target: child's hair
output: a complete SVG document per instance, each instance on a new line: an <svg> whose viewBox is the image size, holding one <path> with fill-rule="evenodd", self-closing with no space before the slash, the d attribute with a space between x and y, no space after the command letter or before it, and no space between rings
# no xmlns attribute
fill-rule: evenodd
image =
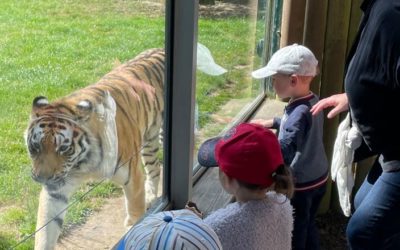
<svg viewBox="0 0 400 250"><path fill-rule="evenodd" d="M319 68L320 67L316 66L316 70L315 75L311 76L297 75L297 76L300 80L309 84L311 84L312 80L319 74Z"/></svg>
<svg viewBox="0 0 400 250"><path fill-rule="evenodd" d="M298 75L300 76L297 76L302 82L311 83L314 78L314 76L304 76Z"/></svg>
<svg viewBox="0 0 400 250"><path fill-rule="evenodd" d="M284 195L289 198L292 198L294 192L294 188L293 179L290 168L284 165L282 165L278 167L273 176L274 181L274 185L271 186L273 191L277 192L275 193L280 193ZM246 183L242 181L236 179L240 186L246 188L250 190L262 190L267 188L260 185Z"/></svg>
<svg viewBox="0 0 400 250"><path fill-rule="evenodd" d="M285 165L281 165L275 172L275 174L273 177L275 181L275 183L274 188L275 192L280 193L285 195L289 198L292 198L294 192L294 188L293 177L290 168Z"/></svg>

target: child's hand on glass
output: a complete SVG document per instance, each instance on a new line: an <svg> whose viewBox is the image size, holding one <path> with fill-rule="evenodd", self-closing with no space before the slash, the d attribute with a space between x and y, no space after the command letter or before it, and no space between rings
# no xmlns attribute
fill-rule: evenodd
<svg viewBox="0 0 400 250"><path fill-rule="evenodd" d="M187 209L193 212L197 215L202 219L203 219L203 213L200 211L195 203L191 201L188 201L185 206L185 209Z"/></svg>
<svg viewBox="0 0 400 250"><path fill-rule="evenodd" d="M273 125L273 119L267 119L269 120L263 119L254 119L249 122L260 125L267 128L271 128Z"/></svg>

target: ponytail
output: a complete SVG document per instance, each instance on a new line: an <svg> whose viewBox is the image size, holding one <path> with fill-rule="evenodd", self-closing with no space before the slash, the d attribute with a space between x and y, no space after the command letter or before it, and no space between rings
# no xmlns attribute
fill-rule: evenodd
<svg viewBox="0 0 400 250"><path fill-rule="evenodd" d="M293 179L290 168L285 165L280 165L273 176L273 178L275 182L274 188L273 188L276 193L280 193L283 194L289 198L289 199L292 198L294 192L294 188Z"/></svg>

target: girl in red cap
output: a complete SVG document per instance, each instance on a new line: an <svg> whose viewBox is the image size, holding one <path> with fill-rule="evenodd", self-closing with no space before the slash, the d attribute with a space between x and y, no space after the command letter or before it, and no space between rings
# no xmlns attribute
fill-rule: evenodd
<svg viewBox="0 0 400 250"><path fill-rule="evenodd" d="M226 191L235 197L236 202L214 212L205 218L205 222L211 226L218 236L224 249L234 250L239 249L252 249L256 250L273 249L281 250L286 249L291 249L291 242L293 225L292 208L289 199L293 192L292 178L288 169L284 164L279 144L276 136L270 130L255 124L243 123L232 129L223 137L212 138L203 143L199 149L198 158L199 162L202 166L209 167L219 166L219 176L221 184Z"/></svg>

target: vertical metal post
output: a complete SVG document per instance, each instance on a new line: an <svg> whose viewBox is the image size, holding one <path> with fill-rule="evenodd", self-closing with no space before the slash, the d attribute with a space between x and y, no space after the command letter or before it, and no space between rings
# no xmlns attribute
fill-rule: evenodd
<svg viewBox="0 0 400 250"><path fill-rule="evenodd" d="M165 137L164 154L165 178L164 187L172 203L172 208L182 208L191 197L192 187L193 152L194 146L194 118L195 84L196 62L197 36L198 4L198 0L171 0L168 5L167 10L166 46L167 56L166 84L167 88L166 93L165 132Z"/></svg>

